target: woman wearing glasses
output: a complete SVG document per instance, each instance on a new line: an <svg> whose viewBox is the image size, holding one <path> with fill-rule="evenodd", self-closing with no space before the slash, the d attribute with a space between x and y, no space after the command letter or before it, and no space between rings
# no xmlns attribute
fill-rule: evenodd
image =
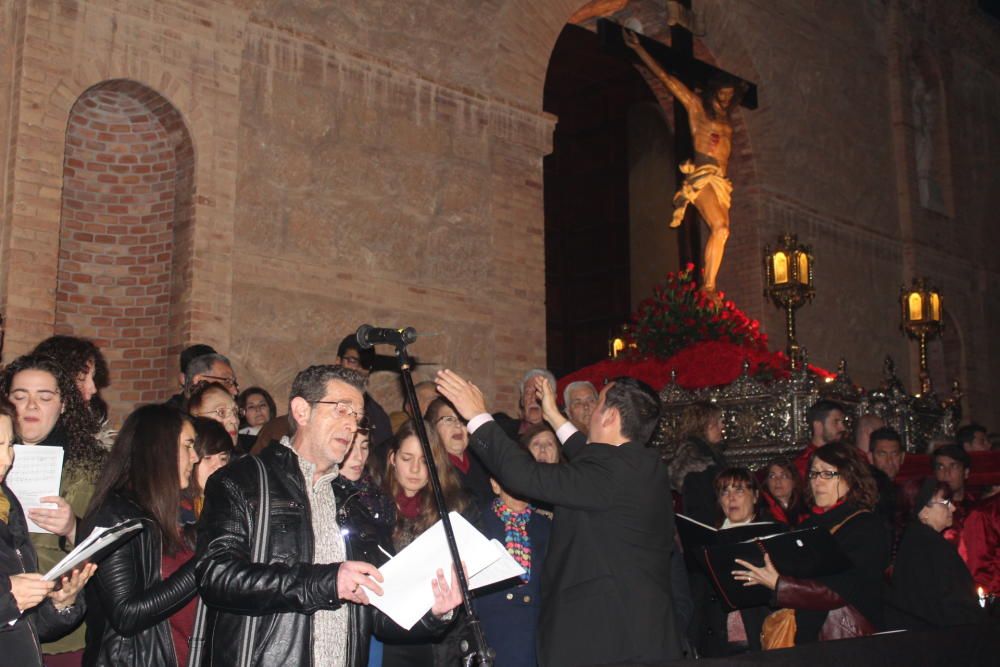
<svg viewBox="0 0 1000 667"><path fill-rule="evenodd" d="M201 382L194 387L186 403L187 413L194 417L203 417L212 419L223 425L235 446L238 440L238 430L241 413L234 398L223 384L214 382Z"/></svg>
<svg viewBox="0 0 1000 667"><path fill-rule="evenodd" d="M16 359L0 373L0 395L6 395L14 406L17 414L16 430L19 444L63 448L64 456L59 496L43 497L41 501L52 504L51 508L31 508L26 511L27 517L49 532L29 534L38 557L38 569L45 573L61 560L76 542L78 517L82 516L91 498L95 482L107 454L94 437L100 427L94 413L86 404L73 375L50 356L31 354ZM67 661L79 660L84 644L84 632L79 629L59 640L42 646L48 660L54 654Z"/></svg>
<svg viewBox="0 0 1000 667"><path fill-rule="evenodd" d="M841 573L808 579L801 579L780 575L766 555L763 567L757 567L737 558L733 576L747 585L763 585L774 591L773 606L781 607L784 620L790 616L788 610L794 610L794 645L810 642L870 635L883 626L882 576L889 563L889 537L883 522L871 511L878 499L875 483L866 465L843 443L833 443L817 449L810 459L806 497L811 503L811 514L799 527L806 528L816 526L831 532L840 548L853 565ZM771 641L764 637L765 647Z"/></svg>
<svg viewBox="0 0 1000 667"><path fill-rule="evenodd" d="M96 526L112 526L124 520L140 519L143 529L103 560L87 591L87 644L82 664L87 667L131 664L170 667L186 665L194 625L196 586L193 555L194 545L186 538L179 519L182 492L189 484L197 456L195 449L195 430L188 416L166 405L145 405L132 412L123 424L100 477L88 513L81 523L81 534L86 534Z"/></svg>
<svg viewBox="0 0 1000 667"><path fill-rule="evenodd" d="M896 629L926 629L980 623L987 617L979 605L972 576L956 550L940 533L952 525L955 507L952 501L952 491L947 483L926 479L913 505L920 509L903 534L893 569L892 583L887 602L887 626Z"/></svg>
<svg viewBox="0 0 1000 667"><path fill-rule="evenodd" d="M493 501L494 495L491 487L489 474L477 458L468 451L469 435L465 421L461 418L447 399L437 398L427 408L425 418L434 428L440 442L445 449L450 467L458 478L462 488L480 505L485 505Z"/></svg>

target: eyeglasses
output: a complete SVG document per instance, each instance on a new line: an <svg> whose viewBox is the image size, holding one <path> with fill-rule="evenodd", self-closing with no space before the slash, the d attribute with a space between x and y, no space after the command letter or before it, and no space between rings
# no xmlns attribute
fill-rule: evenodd
<svg viewBox="0 0 1000 667"><path fill-rule="evenodd" d="M458 417L452 416L442 416L435 421L435 424L445 423L444 424L451 427L464 426L466 422Z"/></svg>
<svg viewBox="0 0 1000 667"><path fill-rule="evenodd" d="M205 375L199 377L219 383L227 387L238 391L239 385L235 378L229 377Z"/></svg>
<svg viewBox="0 0 1000 667"><path fill-rule="evenodd" d="M808 479L813 480L817 478L821 478L825 480L829 480L840 476L839 471L821 470L810 470L808 473Z"/></svg>
<svg viewBox="0 0 1000 667"><path fill-rule="evenodd" d="M311 402L314 404L328 404L334 406L334 413L337 418L346 418L350 417L355 419L358 429L368 430L370 427L370 423L368 419L365 415L354 408L349 401L331 401L317 400Z"/></svg>
<svg viewBox="0 0 1000 667"><path fill-rule="evenodd" d="M239 418L245 415L245 411L237 407L227 408L222 407L211 411L199 413L194 416L215 417L219 420L224 420L230 417L234 417Z"/></svg>
<svg viewBox="0 0 1000 667"><path fill-rule="evenodd" d="M949 498L948 500L932 500L927 503L928 506L941 505L947 508L951 508L955 506Z"/></svg>

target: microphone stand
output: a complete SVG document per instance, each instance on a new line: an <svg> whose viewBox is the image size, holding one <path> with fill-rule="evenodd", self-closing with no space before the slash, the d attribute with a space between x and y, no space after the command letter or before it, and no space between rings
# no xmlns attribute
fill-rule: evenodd
<svg viewBox="0 0 1000 667"><path fill-rule="evenodd" d="M428 438L424 421L419 413L419 406L411 373L412 363L406 349L406 342L395 343L396 356L402 378L406 400L411 409L411 414L416 415L414 422L428 470L429 481L433 490L439 515L442 522L447 542L454 566L454 570L462 595L462 605L469 619L469 625L472 630L475 644L475 648L463 657L463 666L468 667L475 665L490 667L494 664L495 652L488 646L479 620L472 606L468 584L461 560ZM463 652L474 647L466 647L466 642L462 642Z"/></svg>

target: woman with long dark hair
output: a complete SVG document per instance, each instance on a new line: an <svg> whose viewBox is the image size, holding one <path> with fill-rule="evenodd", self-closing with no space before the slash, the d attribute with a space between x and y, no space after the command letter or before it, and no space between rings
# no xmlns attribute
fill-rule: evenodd
<svg viewBox="0 0 1000 667"><path fill-rule="evenodd" d="M829 531L853 566L842 572L808 579L802 579L781 575L765 554L764 567L757 567L737 558L736 565L747 569L733 571L734 578L749 585L763 585L772 590L782 616L766 621L763 642L766 649L770 645L769 628L791 628L790 614L794 613L794 644L871 635L883 626L882 595L883 573L889 562L890 537L881 519L872 512L878 497L877 489L867 465L849 446L842 443L832 443L819 448L810 457L808 471L807 501L811 503L811 515L801 524L802 528L818 527Z"/></svg>
<svg viewBox="0 0 1000 667"><path fill-rule="evenodd" d="M93 410L99 422L108 417L95 408L104 405L103 401L93 401L95 397L99 398L100 391L110 385L108 365L99 347L92 341L74 336L59 335L49 337L37 345L31 354L51 357L73 378L85 404Z"/></svg>
<svg viewBox="0 0 1000 667"><path fill-rule="evenodd" d="M188 416L166 405L144 405L133 412L125 421L96 486L95 493L81 527L84 535L97 526L110 526L128 519L139 519L144 529L105 559L87 592L87 644L82 665L86 666L134 665L185 666L194 623L196 587L192 545L186 538L179 521L182 491L188 486L197 457L195 450L195 430Z"/></svg>
<svg viewBox="0 0 1000 667"><path fill-rule="evenodd" d="M783 457L778 457L769 461L765 469L764 487L761 496L771 515L775 520L792 527L796 526L808 516L808 511L805 507L803 485L797 469L790 459Z"/></svg>
<svg viewBox="0 0 1000 667"><path fill-rule="evenodd" d="M182 503L185 509L191 511L190 524L200 516L204 501L204 491L208 478L215 472L228 464L235 450L231 437L223 424L216 420L206 417L193 417L196 434L195 449L198 460L193 470L189 486L184 490Z"/></svg>
<svg viewBox="0 0 1000 667"><path fill-rule="evenodd" d="M31 533L30 537L38 558L38 566L41 571L47 571L62 559L76 542L77 525L91 498L95 481L106 456L106 450L99 445L95 437L100 427L97 417L88 407L80 391L75 377L54 359L44 355L32 354L19 357L0 372L0 395L6 396L17 410L16 429L19 444L63 448L64 457L59 496L42 498L42 502L51 503L54 507L28 509L27 516L49 533ZM58 655L70 663L78 661L84 646L84 633L82 629L42 647L48 656Z"/></svg>

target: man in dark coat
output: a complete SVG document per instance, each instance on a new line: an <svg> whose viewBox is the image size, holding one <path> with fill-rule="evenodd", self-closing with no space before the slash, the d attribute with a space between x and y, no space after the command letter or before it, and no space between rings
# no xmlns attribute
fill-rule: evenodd
<svg viewBox="0 0 1000 667"><path fill-rule="evenodd" d="M508 437L490 416L479 388L447 369L437 374L438 389L469 422L472 448L499 481L513 493L551 503L556 511L543 574L538 654L540 667L566 667L622 663L658 663L682 657L672 606L670 565L675 531L668 474L657 453L646 446L660 415L660 400L648 386L631 378L620 378L604 387L591 417L589 441L577 434L563 441L567 465L539 464Z"/></svg>

